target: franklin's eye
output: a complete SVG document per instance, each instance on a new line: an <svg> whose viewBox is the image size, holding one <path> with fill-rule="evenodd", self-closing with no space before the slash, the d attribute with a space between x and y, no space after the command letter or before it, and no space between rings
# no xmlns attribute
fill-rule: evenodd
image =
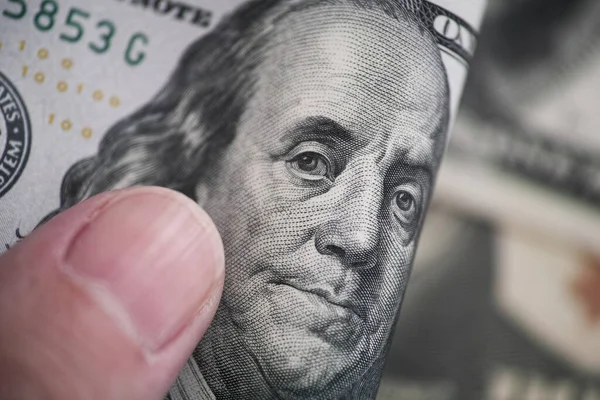
<svg viewBox="0 0 600 400"><path fill-rule="evenodd" d="M414 199L412 195L406 191L401 191L396 194L396 204L400 210L404 211L405 212L410 211L414 206Z"/></svg>
<svg viewBox="0 0 600 400"><path fill-rule="evenodd" d="M304 179L316 181L325 178L329 178L332 174L329 160L323 155L313 152L306 152L296 155L289 163L290 169L297 175Z"/></svg>
<svg viewBox="0 0 600 400"><path fill-rule="evenodd" d="M400 223L405 224L410 224L414 223L418 215L418 205L413 194L406 190L400 190L394 195L393 204L394 214Z"/></svg>

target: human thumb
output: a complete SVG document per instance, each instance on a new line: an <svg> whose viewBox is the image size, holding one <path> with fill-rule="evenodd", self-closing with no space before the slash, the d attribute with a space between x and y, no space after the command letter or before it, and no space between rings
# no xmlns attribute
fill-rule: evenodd
<svg viewBox="0 0 600 400"><path fill-rule="evenodd" d="M166 189L145 187L108 192L92 198L56 216L0 257L0 399L116 399L141 400L162 398L209 325L218 304L223 286L224 264L223 247L215 226L198 205L182 195Z"/></svg>

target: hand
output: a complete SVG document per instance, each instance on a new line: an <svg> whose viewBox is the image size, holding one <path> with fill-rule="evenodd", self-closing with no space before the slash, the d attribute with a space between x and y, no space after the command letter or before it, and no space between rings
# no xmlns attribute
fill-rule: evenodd
<svg viewBox="0 0 600 400"><path fill-rule="evenodd" d="M69 399L112 400L161 399L211 322L221 295L224 273L223 247L216 229L208 216L193 202L182 195L166 189L145 187L104 193L71 208L48 222L0 257L0 399Z"/></svg>

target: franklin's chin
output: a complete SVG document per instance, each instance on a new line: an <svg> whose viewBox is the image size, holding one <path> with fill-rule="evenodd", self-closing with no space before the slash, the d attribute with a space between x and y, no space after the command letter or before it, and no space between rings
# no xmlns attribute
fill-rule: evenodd
<svg viewBox="0 0 600 400"><path fill-rule="evenodd" d="M271 320L274 326L267 328L272 332L267 339L270 349L262 349L261 354L258 358L266 378L270 385L275 388L281 397L294 399L335 398L349 389L372 364L373 337L369 335L365 315L361 315L350 305L328 297L328 293L296 287L291 284L282 282L273 282L268 284L270 310L281 310L287 313L276 311L278 318Z"/></svg>

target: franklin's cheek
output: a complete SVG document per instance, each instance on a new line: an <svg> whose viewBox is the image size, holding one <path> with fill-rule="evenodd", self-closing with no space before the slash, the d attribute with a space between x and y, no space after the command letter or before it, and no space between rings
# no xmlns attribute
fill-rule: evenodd
<svg viewBox="0 0 600 400"><path fill-rule="evenodd" d="M226 216L223 224L227 226L227 230L239 245L247 245L259 234L261 229L271 212L270 201L271 193L268 174L261 163L256 164L249 164L244 168L236 170L228 174L228 179L221 183L221 197L215 207L219 207Z"/></svg>
<svg viewBox="0 0 600 400"><path fill-rule="evenodd" d="M277 190L271 191L272 196L267 206L261 210L262 220L254 233L258 237L262 237L261 244L270 253L278 254L292 252L297 250L308 242L313 240L317 230L320 225L332 218L334 213L332 203L327 194L311 197L291 196L298 192L298 188L288 189L284 192Z"/></svg>
<svg viewBox="0 0 600 400"><path fill-rule="evenodd" d="M415 242L413 241L405 245L399 242L396 236L388 233L384 237L382 241L381 256L382 281L384 285L379 292L379 297L377 306L378 310L373 315L380 323L380 328L385 329L391 327L392 323L400 307L404 292L406 288L415 251Z"/></svg>
<svg viewBox="0 0 600 400"><path fill-rule="evenodd" d="M302 219L302 217L292 211L277 211L270 209L268 210L262 210L260 222L256 225L249 234L253 236L256 242L256 246L260 247L263 258L268 259L270 264L280 264L284 261L281 258L296 252L314 236L314 229L308 221Z"/></svg>
<svg viewBox="0 0 600 400"><path fill-rule="evenodd" d="M391 279L392 284L397 287L399 284L405 285L409 274L415 251L418 231L413 232L397 223L390 218L383 226L381 245L381 252L382 262L386 265L383 269L384 279Z"/></svg>

